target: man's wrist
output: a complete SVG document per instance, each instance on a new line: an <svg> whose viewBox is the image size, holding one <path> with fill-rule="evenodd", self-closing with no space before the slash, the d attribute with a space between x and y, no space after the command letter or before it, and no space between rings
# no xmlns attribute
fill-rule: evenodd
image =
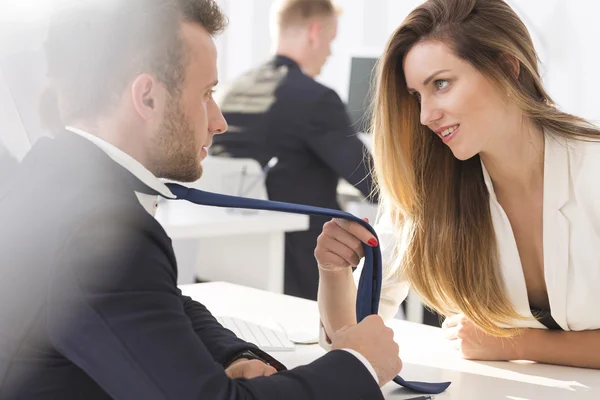
<svg viewBox="0 0 600 400"><path fill-rule="evenodd" d="M228 365L227 368L228 368L237 364L241 362L248 361L250 360L247 358L241 357L243 358L237 358Z"/></svg>
<svg viewBox="0 0 600 400"><path fill-rule="evenodd" d="M266 364L268 364L267 362L255 353L250 350L245 350L237 354L231 359L226 367L227 368L239 362L253 360L255 359L260 361Z"/></svg>
<svg viewBox="0 0 600 400"><path fill-rule="evenodd" d="M267 353L259 349L246 349L234 355L225 366L225 369L242 359L246 360L258 360L264 363L273 367L278 371L283 371L287 369L283 364L273 357Z"/></svg>

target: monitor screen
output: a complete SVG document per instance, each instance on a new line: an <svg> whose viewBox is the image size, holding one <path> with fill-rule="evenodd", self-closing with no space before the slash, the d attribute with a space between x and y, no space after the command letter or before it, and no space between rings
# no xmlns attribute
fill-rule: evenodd
<svg viewBox="0 0 600 400"><path fill-rule="evenodd" d="M372 87L375 76L375 66L378 58L366 57L352 57L351 64L350 77L347 108L354 129L358 132L366 132L368 129L368 122L365 116L371 102Z"/></svg>

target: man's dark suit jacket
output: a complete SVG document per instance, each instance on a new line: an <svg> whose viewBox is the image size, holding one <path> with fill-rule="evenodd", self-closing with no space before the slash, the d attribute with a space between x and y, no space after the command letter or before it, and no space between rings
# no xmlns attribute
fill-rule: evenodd
<svg viewBox="0 0 600 400"><path fill-rule="evenodd" d="M229 361L243 350L253 349L265 357L269 357L224 329L202 305L182 295L176 285L177 267L170 239L161 226L140 204L134 192L149 190L139 180L87 140L68 132L55 139L41 139L26 157L17 173L0 195L0 399L177 399L382 399L381 393L371 375L358 359L344 351L333 351L307 366L252 380L229 379L223 370Z"/></svg>
<svg viewBox="0 0 600 400"><path fill-rule="evenodd" d="M359 189L365 196L369 196L372 188L369 166L365 162L368 152L352 128L344 105L336 92L303 73L297 63L285 56L277 56L272 60L236 80L226 93L220 104L223 113L229 125L228 133L215 136L210 151L212 155L255 159L265 166L272 157L278 157L279 162L267 175L266 185L269 199L274 200L338 209L337 186L341 177ZM313 216L308 231L286 234L285 272L285 293L316 300L318 281L317 265L313 255L317 239L327 219Z"/></svg>

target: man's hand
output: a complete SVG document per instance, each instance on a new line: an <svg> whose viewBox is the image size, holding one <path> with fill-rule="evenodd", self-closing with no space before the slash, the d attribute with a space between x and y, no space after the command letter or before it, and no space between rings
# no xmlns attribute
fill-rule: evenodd
<svg viewBox="0 0 600 400"><path fill-rule="evenodd" d="M447 318L442 325L442 329L444 337L451 341L453 346L463 358L473 360L499 361L514 360L519 359L519 337L512 339L500 338L489 335L482 331L462 314L458 314Z"/></svg>
<svg viewBox="0 0 600 400"><path fill-rule="evenodd" d="M230 365L225 371L228 376L232 379L241 378L250 379L261 376L270 376L277 372L275 368L258 360L250 360L243 358L241 358Z"/></svg>
<svg viewBox="0 0 600 400"><path fill-rule="evenodd" d="M376 315L372 315L367 317L357 325L349 326L342 328L335 333L332 338L332 349L341 349L346 348L354 350L363 355L371 364L375 370L379 380L379 386L383 386L394 378L400 371L402 367L402 363L399 356L399 347L393 338L394 335L393 330L385 326L380 316Z"/></svg>

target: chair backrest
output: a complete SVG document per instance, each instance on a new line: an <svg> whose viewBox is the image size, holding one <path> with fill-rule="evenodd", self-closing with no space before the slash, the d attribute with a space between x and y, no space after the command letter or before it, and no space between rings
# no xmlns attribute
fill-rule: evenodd
<svg viewBox="0 0 600 400"><path fill-rule="evenodd" d="M268 199L263 170L259 162L253 159L221 157L209 155L202 163L203 169L203 173L201 178L189 186L199 189L218 193L232 195L262 199Z"/></svg>

